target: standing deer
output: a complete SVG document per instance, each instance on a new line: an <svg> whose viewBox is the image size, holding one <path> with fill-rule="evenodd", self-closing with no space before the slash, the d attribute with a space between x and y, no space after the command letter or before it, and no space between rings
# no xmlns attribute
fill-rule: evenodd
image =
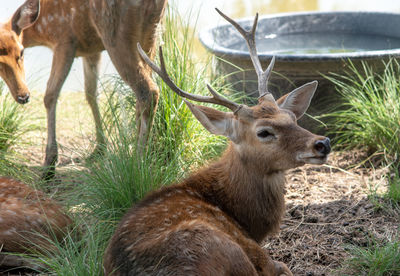
<svg viewBox="0 0 400 276"><path fill-rule="evenodd" d="M266 251L258 245L268 234L278 231L285 208L284 200L285 186L285 170L306 164L323 164L327 159L330 149L329 138L315 135L297 125L296 121L304 114L317 87L317 82L308 83L275 101L266 86L274 63L273 59L266 71L262 69L255 46L255 32L258 19L257 14L251 31L246 31L233 20L217 10L228 21L241 33L246 40L252 60L259 78L259 97L257 106L250 107L233 102L221 96L208 85L212 97L189 94L176 86L167 73L161 47L160 51L160 68L156 66L138 45L141 56L174 92L186 99L202 102L218 104L228 108L233 112L224 112L208 107L193 104L185 100L190 110L205 128L213 134L227 136L231 141L226 151L219 160L187 177L183 182L169 187L165 187L151 194L127 212L117 228L105 252L104 265L105 275L293 275L286 265L272 260Z"/></svg>
<svg viewBox="0 0 400 276"><path fill-rule="evenodd" d="M2 267L20 267L22 266L35 267L33 263L28 261L21 257L7 254L8 253L15 253L52 252L56 250L55 246L51 242L54 238L58 240L62 240L72 223L72 219L64 213L60 205L48 198L42 192L33 189L21 182L8 178L0 177L0 272Z"/></svg>
<svg viewBox="0 0 400 276"><path fill-rule="evenodd" d="M156 30L164 12L167 0L27 0L14 14L10 20L4 24L0 24L0 75L6 82L15 100L23 105L29 101L30 94L25 82L23 59L24 48L42 45L53 49L53 60L50 77L48 81L44 101L47 113L47 144L44 165L47 169L45 175L46 179L53 176L57 159L56 122L56 106L58 97L63 84L69 72L75 57L82 57L84 66L85 88L86 98L93 113L96 129L96 135L97 145L104 144L100 114L97 101L97 79L101 52L106 49L113 63L121 77L132 89L136 94L136 117L138 129L138 139L139 145L144 145L151 127L153 115L156 110L159 94L158 89L152 80L150 68L143 63L136 50L136 44L140 43L146 52L152 57L155 52ZM95 152L100 148L96 147Z"/></svg>

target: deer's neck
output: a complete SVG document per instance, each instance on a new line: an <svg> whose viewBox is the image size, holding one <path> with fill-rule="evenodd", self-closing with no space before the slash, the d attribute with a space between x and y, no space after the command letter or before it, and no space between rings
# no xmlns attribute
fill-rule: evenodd
<svg viewBox="0 0 400 276"><path fill-rule="evenodd" d="M39 38L40 38L37 33L33 26L29 28L25 30L24 31L22 37L22 43L25 48L36 46L45 45Z"/></svg>
<svg viewBox="0 0 400 276"><path fill-rule="evenodd" d="M284 191L285 177L283 171L275 172L268 171L268 164L253 164L242 158L238 152L230 145L222 158L218 161L205 168L189 178L186 183L201 193L206 200L212 204L217 206L237 221L248 233L254 240L261 241L267 234L278 231L285 207L284 200Z"/></svg>

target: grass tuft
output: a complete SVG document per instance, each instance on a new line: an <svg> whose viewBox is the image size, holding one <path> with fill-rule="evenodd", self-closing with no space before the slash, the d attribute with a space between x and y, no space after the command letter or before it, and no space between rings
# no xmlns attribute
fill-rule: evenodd
<svg viewBox="0 0 400 276"><path fill-rule="evenodd" d="M51 251L46 251L41 255L32 258L32 261L40 263L40 266L46 270L46 275L63 275L67 276L80 275L84 276L99 275L103 275L102 257L107 243L107 239L111 236L113 228L108 224L101 222L95 222L85 214L80 214L81 217L76 216L76 222L79 227L74 228L71 232L66 235L62 241L58 241L49 238L48 243L53 246Z"/></svg>
<svg viewBox="0 0 400 276"><path fill-rule="evenodd" d="M344 103L339 106L338 110L322 116L324 118L330 118L332 123L329 124L332 134L336 137L335 143L345 148L352 148L367 147L370 152L375 152L379 151L383 152L388 162L398 161L400 150L400 106L398 103L400 96L400 80L398 77L400 70L400 66L397 60L393 59L384 64L385 68L383 74L375 74L373 68L366 63L362 63L362 70L358 69L353 63L349 64L350 68L349 72L343 76L335 75L328 77L336 86L337 92L344 98Z"/></svg>
<svg viewBox="0 0 400 276"><path fill-rule="evenodd" d="M350 252L352 256L347 262L348 268L356 274L350 274L353 275L384 276L387 275L400 275L400 240L396 240L383 244L377 241L371 241L369 247L350 247Z"/></svg>
<svg viewBox="0 0 400 276"><path fill-rule="evenodd" d="M400 177L399 172L395 170L394 174L393 172L392 174L389 181L389 185L386 197L391 200L395 204L400 204Z"/></svg>
<svg viewBox="0 0 400 276"><path fill-rule="evenodd" d="M362 69L357 68L353 63L349 62L350 71L343 76L335 75L328 77L336 86L337 91L343 98L343 102L336 111L320 116L329 120L328 126L331 130L331 134L335 137L335 145L345 149L362 147L367 149L369 153L382 156L384 161L388 164L393 174L398 176L400 171L400 107L399 103L400 95L400 80L398 77L400 70L400 64L396 59L392 59L384 63L384 70L382 74L376 74L371 66L366 63L362 63ZM398 202L399 196L398 181L395 180L389 187L388 196Z"/></svg>
<svg viewBox="0 0 400 276"><path fill-rule="evenodd" d="M215 136L208 133L193 116L181 97L172 91L156 74L155 78L160 89L160 99L156 116L155 117L153 131L153 143L155 143L157 148L162 148L169 153L178 152L182 153L181 157L183 162L196 163L201 164L206 160L219 154L227 143L224 138ZM183 90L193 94L204 95L210 95L205 84L210 83L218 92L229 90L230 86L223 84L225 77L216 77L212 75L211 64L211 57L207 55L204 60L195 60L192 58L195 51L196 32L195 27L191 28L188 23L190 18L196 18L197 15L190 12L183 16L177 16L179 11L171 4L168 13L165 19L165 31L162 38L164 58L167 71L176 84Z"/></svg>
<svg viewBox="0 0 400 276"><path fill-rule="evenodd" d="M16 103L9 94L4 91L4 82L0 82L0 153L6 153L13 146L19 137L20 137L30 129L25 123L27 118L26 114L21 106Z"/></svg>

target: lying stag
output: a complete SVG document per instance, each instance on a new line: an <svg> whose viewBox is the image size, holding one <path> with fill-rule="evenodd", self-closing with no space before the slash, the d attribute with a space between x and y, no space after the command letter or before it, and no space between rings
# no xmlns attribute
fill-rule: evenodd
<svg viewBox="0 0 400 276"><path fill-rule="evenodd" d="M182 90L173 83L166 71L161 47L160 52L161 68L157 67L138 46L140 54L151 67L177 94L187 99L221 105L229 108L233 112L223 112L207 107L195 105L184 100L193 114L207 130L214 134L227 136L232 141L220 160L192 174L181 183L160 189L148 196L129 211L121 221L109 244L104 257L105 275L293 275L286 265L272 260L266 251L261 248L259 244L268 234L278 231L285 208L284 200L285 170L306 164L323 164L327 159L330 149L329 138L315 135L297 125L296 121L304 114L317 87L317 82L308 83L275 101L267 89L267 84L274 62L272 61L267 70L263 71L255 48L255 32L258 16L256 16L252 30L247 32L231 19L217 10L226 19L243 35L247 42L252 60L259 78L259 103L252 107L237 104L219 95L209 86L212 97L193 95Z"/></svg>

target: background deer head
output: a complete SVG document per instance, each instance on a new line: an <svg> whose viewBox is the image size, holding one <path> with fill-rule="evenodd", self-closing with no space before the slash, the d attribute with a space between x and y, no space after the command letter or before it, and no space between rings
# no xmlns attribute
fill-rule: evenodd
<svg viewBox="0 0 400 276"><path fill-rule="evenodd" d="M8 86L13 97L18 103L23 104L27 103L29 100L30 94L25 82L25 73L23 60L24 54L24 49L22 42L23 30L33 25L39 16L40 6L39 0L28 0L17 10L9 21L3 24L0 24L0 75Z"/></svg>

